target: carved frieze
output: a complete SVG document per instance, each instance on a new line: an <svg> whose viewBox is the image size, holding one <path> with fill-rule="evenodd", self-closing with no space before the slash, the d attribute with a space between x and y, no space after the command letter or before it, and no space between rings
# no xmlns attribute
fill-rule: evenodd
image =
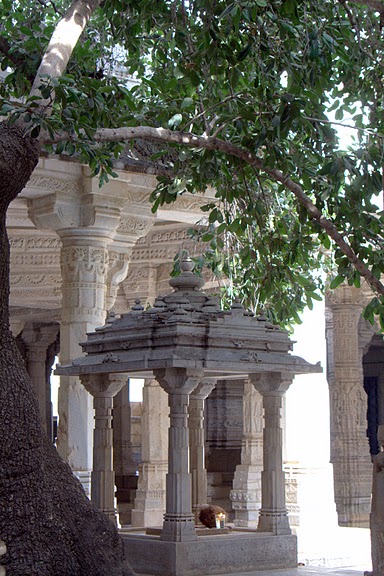
<svg viewBox="0 0 384 576"><path fill-rule="evenodd" d="M54 267L60 266L60 254L47 254L25 253L21 254L15 253L17 254L11 255L11 266L19 266L26 267L30 266L37 267L45 267L49 266Z"/></svg>
<svg viewBox="0 0 384 576"><path fill-rule="evenodd" d="M172 247L152 248L134 248L132 255L132 261L148 261L152 262L159 261L172 261L175 255L175 249L171 246Z"/></svg>
<svg viewBox="0 0 384 576"><path fill-rule="evenodd" d="M145 235L153 225L153 220L150 219L131 216L122 216L117 231L120 233L125 233L134 234L141 237Z"/></svg>
<svg viewBox="0 0 384 576"><path fill-rule="evenodd" d="M12 275L10 279L10 287L22 285L25 289L36 286L42 286L53 285L58 287L61 286L61 277L58 275L48 275L38 274L36 275L27 274L23 275Z"/></svg>
<svg viewBox="0 0 384 576"><path fill-rule="evenodd" d="M41 191L61 192L75 194L80 191L80 185L79 181L75 180L70 180L66 178L62 179L39 175L32 175L27 185L26 189L33 189Z"/></svg>
<svg viewBox="0 0 384 576"><path fill-rule="evenodd" d="M47 302L51 303L53 298L55 300L60 297L61 293L61 287L59 286L52 288L52 286L48 286L46 287L42 287L31 289L31 287L26 289L13 289L11 292L11 302L22 299L21 300L25 299L28 294L32 295L35 303L36 299L43 300L46 304Z"/></svg>
<svg viewBox="0 0 384 576"><path fill-rule="evenodd" d="M201 206L207 204L207 199L203 197L194 196L194 197L183 196L179 196L175 202L170 204L164 204L159 208L159 212L168 211L182 211L191 212L195 211L201 216Z"/></svg>
<svg viewBox="0 0 384 576"><path fill-rule="evenodd" d="M105 248L89 246L71 246L62 248L61 259L63 278L63 284L65 285L72 281L99 282L103 282L107 271L108 263L108 252Z"/></svg>

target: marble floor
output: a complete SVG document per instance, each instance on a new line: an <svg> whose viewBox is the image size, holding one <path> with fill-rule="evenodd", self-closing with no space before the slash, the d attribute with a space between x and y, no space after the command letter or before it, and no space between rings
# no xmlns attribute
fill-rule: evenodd
<svg viewBox="0 0 384 576"><path fill-rule="evenodd" d="M328 568L312 566L299 566L298 568L282 570L275 570L234 573L223 574L219 576L312 576L316 575L321 576L363 576L364 572L364 569L358 566L354 567ZM148 575L142 575L138 574L135 576L150 576Z"/></svg>
<svg viewBox="0 0 384 576"><path fill-rule="evenodd" d="M299 566L298 568L292 569L281 570L259 571L243 573L220 575L223 576L312 576L316 575L323 576L363 576L364 570L359 567L328 568L312 566Z"/></svg>

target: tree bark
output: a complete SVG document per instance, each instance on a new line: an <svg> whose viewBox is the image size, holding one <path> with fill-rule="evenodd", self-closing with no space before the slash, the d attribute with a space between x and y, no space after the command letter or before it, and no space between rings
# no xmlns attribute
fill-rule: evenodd
<svg viewBox="0 0 384 576"><path fill-rule="evenodd" d="M9 264L10 254L6 228L6 211L9 204L25 186L38 160L39 148L32 139L24 138L20 127L3 123L0 127L0 439L0 534L7 547L7 552L0 561L10 576L126 576L133 573L124 558L122 545L117 530L111 521L96 509L86 496L79 481L73 475L68 465L62 461L41 426L37 401L29 378L9 328Z"/></svg>

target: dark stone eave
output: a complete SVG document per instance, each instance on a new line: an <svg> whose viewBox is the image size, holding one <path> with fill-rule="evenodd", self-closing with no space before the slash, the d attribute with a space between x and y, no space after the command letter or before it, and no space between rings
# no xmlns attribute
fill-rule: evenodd
<svg viewBox="0 0 384 576"><path fill-rule="evenodd" d="M262 315L255 317L243 308L239 302L235 302L230 310L221 310L217 300L201 290L203 280L191 272L193 265L189 257L181 261L182 274L169 280L174 291L163 297L158 297L151 309L145 310L138 299L130 312L117 318L110 315L105 325L88 334L86 342L81 343L86 356L75 359L70 366L57 366L56 375L74 375L124 372L128 375L147 374L157 369L174 368L198 369L220 378L233 377L245 377L249 374L267 372L282 372L290 375L322 372L320 365L313 365L301 358L290 354L293 344L290 340L287 332L272 324Z"/></svg>
<svg viewBox="0 0 384 576"><path fill-rule="evenodd" d="M273 372L280 372L292 374L306 374L323 372L320 364L314 365L297 356L267 352L258 352L256 360L252 358L252 353L248 359L244 358L228 358L224 361L220 358L208 357L200 358L190 353L185 358L183 354L178 355L178 351L174 350L167 358L163 353L160 357L131 351L118 354L95 354L92 358L85 356L77 359L70 365L58 365L54 374L63 375L77 375L97 373L113 373L124 372L132 376L138 372L142 374L158 369L172 367L199 369L203 370L207 374L219 374L221 378L236 374L243 378L252 373Z"/></svg>

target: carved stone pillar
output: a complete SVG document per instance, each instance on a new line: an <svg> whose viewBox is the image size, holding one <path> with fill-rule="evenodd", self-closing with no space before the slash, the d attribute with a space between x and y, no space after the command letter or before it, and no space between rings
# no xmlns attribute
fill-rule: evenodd
<svg viewBox="0 0 384 576"><path fill-rule="evenodd" d="M94 504L113 521L117 521L115 505L115 474L113 468L113 440L112 417L113 398L127 382L127 376L123 374L93 374L81 376L81 381L88 392L92 395L95 412L95 420L93 454L93 467L91 477L91 499Z"/></svg>
<svg viewBox="0 0 384 576"><path fill-rule="evenodd" d="M56 340L59 329L58 324L48 325L36 326L29 324L24 327L22 338L26 346L26 367L34 388L39 407L42 425L50 438L52 425L51 416L51 411L47 408L51 406L50 390L47 386L47 353L49 346Z"/></svg>
<svg viewBox="0 0 384 576"><path fill-rule="evenodd" d="M207 474L205 466L205 445L204 422L204 401L212 391L216 384L216 379L208 378L204 378L190 396L189 405L189 417L188 421L189 427L190 459L190 470L192 477L192 511L195 517L195 522L197 522L200 508L207 503Z"/></svg>
<svg viewBox="0 0 384 576"><path fill-rule="evenodd" d="M107 238L87 235L85 230L69 230L59 232L63 242L61 258L63 284L62 289L63 302L62 309L60 362L64 364L82 354L80 344L85 339L86 333L103 324L105 316L106 277L108 268ZM81 385L77 377L61 376L58 400L59 404L59 420L57 446L60 454L71 466L74 472L82 482L85 490L89 492L90 471L92 467L92 401L86 390Z"/></svg>
<svg viewBox="0 0 384 576"><path fill-rule="evenodd" d="M257 531L262 532L271 532L276 535L291 534L285 499L285 475L283 469L283 446L281 420L282 404L282 398L291 383L292 379L285 379L281 373L265 373L251 376L251 380L256 389L263 396L264 420L263 443L263 469L261 474L262 504L259 514L259 521Z"/></svg>
<svg viewBox="0 0 384 576"><path fill-rule="evenodd" d="M76 184L69 194L63 194L59 191L43 198L32 199L29 203L29 215L38 228L43 229L55 230L62 240L61 258L62 296L60 363L66 364L83 353L79 343L85 340L86 334L104 323L106 305L106 284L108 268L108 247L113 238L119 223L120 211L113 198L104 197L100 194L91 194L91 179L82 179L83 174L79 174ZM92 466L92 400L77 377L61 377L58 398L59 421L58 426L57 448L60 455L71 467L82 483L86 493L90 494L90 473Z"/></svg>
<svg viewBox="0 0 384 576"><path fill-rule="evenodd" d="M236 467L241 461L241 448L243 432L243 381L231 380L218 380L216 387L207 399L205 404L207 449L206 460L208 483L208 502L223 507L230 515L230 520L232 521L230 493L233 486L233 479Z"/></svg>
<svg viewBox="0 0 384 576"><path fill-rule="evenodd" d="M191 507L191 475L189 471L189 453L188 406L190 393L196 388L203 376L203 372L182 368L169 368L161 370L157 370L154 373L156 378L168 394L168 398L170 410L170 416L168 460L168 472L166 480L166 510L161 538L163 540L176 542L187 541L192 541L197 539Z"/></svg>
<svg viewBox="0 0 384 576"><path fill-rule="evenodd" d="M132 526L162 526L166 503L166 475L168 467L168 425L169 421L167 395L155 379L145 379L143 391L142 438L142 463L139 467L139 476L134 508L132 512Z"/></svg>
<svg viewBox="0 0 384 576"><path fill-rule="evenodd" d="M129 397L130 389L129 379L127 383L114 398L113 411L114 468L117 492L116 492L118 507L118 512L121 525L131 524L131 516L137 484L137 463L134 459L133 453L132 436L132 415Z"/></svg>
<svg viewBox="0 0 384 576"><path fill-rule="evenodd" d="M83 353L79 343L84 341L87 334L104 323L106 308L112 306L117 292L117 286L124 278L127 271L127 261L130 251L139 237L145 234L155 220L149 208L134 206L135 215L122 215L126 207L127 194L122 199L121 186L111 183L104 188L108 193L101 193L84 169L80 168L72 178L73 184L69 190L56 189L50 195L31 199L28 203L29 215L37 228L56 231L62 241L61 258L62 296L60 363L67 364ZM57 447L62 458L68 462L82 483L86 493L90 493L90 471L92 467L92 400L77 378L62 376L60 382L58 401L59 405L59 417Z"/></svg>
<svg viewBox="0 0 384 576"><path fill-rule="evenodd" d="M230 496L235 514L234 525L240 527L257 528L261 503L261 475L263 467L263 400L260 394L249 380L245 380L244 385L243 407L244 421L244 434L242 442L241 459L241 464L237 465L234 477L233 486Z"/></svg>
<svg viewBox="0 0 384 576"><path fill-rule="evenodd" d="M327 295L327 341L328 379L330 398L330 427L331 461L333 465L335 500L339 525L361 527L368 526L369 520L371 493L371 462L366 434L367 424L366 416L367 408L367 397L363 387L363 370L362 359L365 342L360 342L359 329L361 315L365 302L361 290L347 286L342 286Z"/></svg>

